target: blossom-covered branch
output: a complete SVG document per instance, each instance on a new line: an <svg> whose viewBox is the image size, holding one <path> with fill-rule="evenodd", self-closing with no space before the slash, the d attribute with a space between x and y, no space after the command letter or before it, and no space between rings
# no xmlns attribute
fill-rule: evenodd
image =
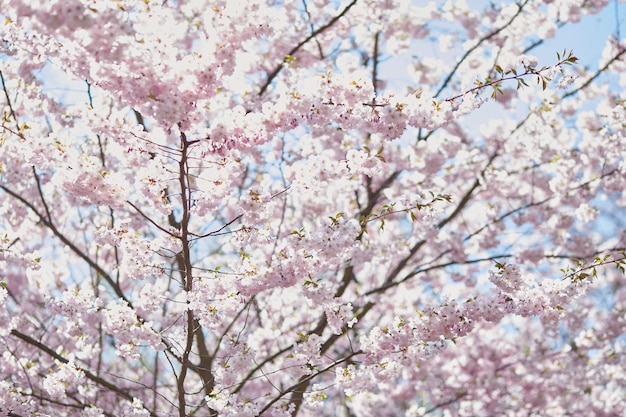
<svg viewBox="0 0 626 417"><path fill-rule="evenodd" d="M0 11L0 272L0 416L161 417L452 416L623 415L626 360L624 341L626 217L624 50L617 19L613 34L592 47L599 57L561 37L565 28L595 34L593 24L615 13L614 4L593 0L572 7L570 0L430 3L373 0L272 2L126 0L111 2L5 0Z"/></svg>

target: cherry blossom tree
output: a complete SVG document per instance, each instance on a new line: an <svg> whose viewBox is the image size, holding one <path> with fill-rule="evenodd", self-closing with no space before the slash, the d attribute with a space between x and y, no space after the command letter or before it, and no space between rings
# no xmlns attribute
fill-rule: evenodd
<svg viewBox="0 0 626 417"><path fill-rule="evenodd" d="M580 416L618 416L626 413L626 304L624 215L626 179L626 44L619 34L620 3L603 0L525 0L496 2L371 0L247 0L1 0L0 123L0 416ZM563 32L606 10L614 12L612 35L594 47L603 54L598 62L579 56L575 45L550 42Z"/></svg>

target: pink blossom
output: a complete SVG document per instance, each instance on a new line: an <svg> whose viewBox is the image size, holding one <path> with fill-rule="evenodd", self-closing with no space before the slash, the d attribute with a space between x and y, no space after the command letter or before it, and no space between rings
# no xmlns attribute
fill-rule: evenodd
<svg viewBox="0 0 626 417"><path fill-rule="evenodd" d="M626 298L624 217L626 110L624 104L624 43L596 28L614 11L613 2L560 0L512 2L415 2L396 0L296 1L164 1L4 0L1 10L0 85L0 416L265 416L427 416L623 415L626 360L624 340ZM568 42L547 54L566 29L593 34L588 47L602 52L598 59Z"/></svg>

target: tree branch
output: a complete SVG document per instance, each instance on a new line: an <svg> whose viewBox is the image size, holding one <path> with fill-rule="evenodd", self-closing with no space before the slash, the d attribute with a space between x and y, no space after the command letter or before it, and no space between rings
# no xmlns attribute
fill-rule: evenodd
<svg viewBox="0 0 626 417"><path fill-rule="evenodd" d="M283 64L288 62L288 58L294 55L301 47L333 25L347 13L351 7L353 7L358 1L354 0L346 6L343 10L326 24L320 27L290 50L280 65L275 68L269 75L265 83L261 88L259 92L259 96L263 95L275 77L279 74L283 67Z"/></svg>
<svg viewBox="0 0 626 417"><path fill-rule="evenodd" d="M61 363L66 364L70 361L47 346L31 337L15 329L11 329L11 334L19 339L45 353ZM97 384L116 394L129 402L133 402L133 396L117 385L109 382L100 377L97 376L87 370L81 369L87 378ZM150 412L151 417L158 417L154 412Z"/></svg>

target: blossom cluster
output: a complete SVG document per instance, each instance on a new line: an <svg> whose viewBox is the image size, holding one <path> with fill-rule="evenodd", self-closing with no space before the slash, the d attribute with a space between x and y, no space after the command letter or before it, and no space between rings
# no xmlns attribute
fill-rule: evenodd
<svg viewBox="0 0 626 417"><path fill-rule="evenodd" d="M623 415L625 386L626 235L622 218L626 200L626 108L625 45L617 32L601 46L598 60L554 46L554 39L570 26L587 30L585 16L612 12L607 1L536 0L496 3L449 1L440 5L400 0L227 1L95 0L4 0L0 12L0 416L316 416Z"/></svg>

